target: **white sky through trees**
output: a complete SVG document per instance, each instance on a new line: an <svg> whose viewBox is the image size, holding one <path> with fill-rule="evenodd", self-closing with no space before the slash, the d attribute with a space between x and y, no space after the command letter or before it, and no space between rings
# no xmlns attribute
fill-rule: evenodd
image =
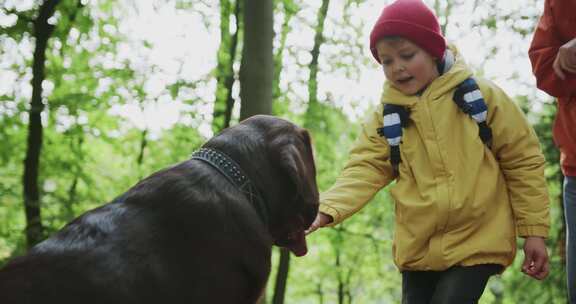
<svg viewBox="0 0 576 304"><path fill-rule="evenodd" d="M144 102L136 101L113 107L111 113L127 118L129 124L139 128L149 128L152 137L169 128L176 122L189 120L182 110L195 111L199 120L195 123L188 121L207 137L211 135L210 121L217 82L212 73L216 66L216 54L219 44L219 9L217 1L192 2L191 8L176 8L176 1L156 0L123 0L118 13L122 18L118 32L127 38L127 43L122 43L113 61L130 60L132 68L140 74L148 97ZM550 101L549 97L536 89L527 54L533 27L543 7L544 0L473 1L452 0L453 6L447 29L447 39L457 46L469 64L483 76L496 82L511 96L526 95L537 104ZM321 49L318 76L319 99L340 108L354 121L361 120L369 109L378 102L384 78L381 69L372 58L368 48L368 38L371 27L387 1L371 0L350 7L348 13L351 23L363 29L356 34L353 27L342 25L345 0L331 0L325 27L325 35L328 39ZM303 6L290 23L292 30L288 35L281 77L281 88L286 91L294 111L303 111L308 97L307 89L308 65L313 44L317 10L322 1L299 1ZM14 63L21 64L31 59L33 44L25 41L18 45L5 40L0 61L0 96L13 91L17 97L28 99L31 93L30 77L18 78L10 68ZM193 91L185 91L173 100L165 86L180 80L192 82L201 79L208 80ZM11 0L2 2L6 8L29 9L35 5L33 0ZM497 12L495 32L478 23L493 16ZM15 16L0 14L0 26L5 27L15 23ZM283 16L279 12L275 17L275 33L279 33ZM195 107L190 107L184 100L203 100ZM528 30L528 34L523 37L511 28ZM338 41L350 41L351 37L356 47L342 44ZM51 92L49 79L45 85L47 95ZM238 101L238 87L236 83L234 93ZM441 10L446 6L446 1L440 1ZM424 1L432 7L435 1ZM86 1L91 6L98 0ZM505 21L505 15L515 16ZM106 80L102 80L102 86L106 87Z"/></svg>

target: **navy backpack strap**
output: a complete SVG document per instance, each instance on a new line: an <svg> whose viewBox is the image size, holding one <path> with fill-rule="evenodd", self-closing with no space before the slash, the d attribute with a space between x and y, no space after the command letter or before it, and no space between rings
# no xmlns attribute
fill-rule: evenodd
<svg viewBox="0 0 576 304"><path fill-rule="evenodd" d="M487 117L487 106L484 100L481 92L476 82L473 78L469 78L459 84L452 98L461 111L470 116L475 120L479 128L479 136L485 145L486 144L490 149L492 140L492 132L486 121Z"/></svg>
<svg viewBox="0 0 576 304"><path fill-rule="evenodd" d="M487 106L480 90L476 82L473 78L469 78L459 84L453 96L453 100L462 112L470 116L478 124L479 130L479 136L484 144L490 148L492 140L492 132L490 128L487 124ZM401 161L400 146L402 139L403 128L408 127L409 117L409 112L405 107L392 104L385 104L383 111L383 127L376 129L379 135L386 138L390 148L390 161L396 176L399 174L399 165Z"/></svg>
<svg viewBox="0 0 576 304"><path fill-rule="evenodd" d="M400 146L402 135L402 128L407 126L408 122L409 114L408 110L404 107L397 105L389 104L385 104L383 112L383 127L376 129L379 135L386 138L390 148L390 161L396 176L398 176L399 172L398 168L401 161Z"/></svg>

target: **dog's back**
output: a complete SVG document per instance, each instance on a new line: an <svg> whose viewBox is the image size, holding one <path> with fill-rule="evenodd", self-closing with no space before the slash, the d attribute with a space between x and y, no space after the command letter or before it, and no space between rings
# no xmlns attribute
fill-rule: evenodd
<svg viewBox="0 0 576 304"><path fill-rule="evenodd" d="M107 303L114 303L108 295L102 292L96 293L85 277L81 272L66 263L69 261L32 255L27 255L18 258L10 262L0 273L0 296L2 303L19 304L48 303Z"/></svg>
<svg viewBox="0 0 576 304"><path fill-rule="evenodd" d="M50 238L32 248L27 255L15 258L0 270L0 288L1 302L10 304L41 303L75 304L80 303L191 303L251 303L256 296L247 292L261 288L268 273L269 245L257 239L246 239L246 232L233 227L236 221L242 221L232 206L225 202L232 199L224 192L218 194L206 189L212 188L210 179L202 178L202 168L192 168L189 161L147 178L113 202L83 214ZM219 292L221 286L225 288L227 292Z"/></svg>
<svg viewBox="0 0 576 304"><path fill-rule="evenodd" d="M107 235L114 232L114 225L110 224L118 219L112 210L117 208L116 203L112 203L91 211L75 220L52 237L32 248L26 255L18 257L9 262L0 272L0 292L3 303L118 303L112 299L118 298L118 291L122 289L120 285L112 286L117 270L109 271L120 261L114 262L117 257L117 252L109 247L116 241L114 236Z"/></svg>

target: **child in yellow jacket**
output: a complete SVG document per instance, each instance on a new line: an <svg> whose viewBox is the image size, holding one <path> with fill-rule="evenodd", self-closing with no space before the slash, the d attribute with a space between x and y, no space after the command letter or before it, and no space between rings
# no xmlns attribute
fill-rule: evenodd
<svg viewBox="0 0 576 304"><path fill-rule="evenodd" d="M321 196L320 212L307 233L312 232L320 227L336 225L359 210L381 189L396 180L389 190L395 202L394 262L402 273L403 303L476 303L481 296L490 276L502 271L514 260L517 235L524 238L525 259L521 271L532 277L543 280L548 274L548 258L544 241L549 230L549 204L544 174L545 162L536 135L521 111L500 88L488 81L474 77L455 48L447 46L434 13L419 0L398 0L384 8L371 33L370 48L375 59L382 65L387 81L384 87L382 103L366 123L345 167L334 185Z"/></svg>

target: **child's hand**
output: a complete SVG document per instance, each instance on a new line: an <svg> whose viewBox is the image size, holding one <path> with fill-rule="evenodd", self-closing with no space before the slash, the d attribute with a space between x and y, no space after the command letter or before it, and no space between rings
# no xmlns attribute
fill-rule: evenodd
<svg viewBox="0 0 576 304"><path fill-rule="evenodd" d="M545 279L549 272L549 261L546 246L543 237L526 237L524 245L524 249L525 257L524 262L522 266L522 272L536 279L540 280Z"/></svg>
<svg viewBox="0 0 576 304"><path fill-rule="evenodd" d="M323 227L332 222L333 218L329 215L319 212L318 213L315 219L308 229L305 231L306 235L307 235L313 232L319 228Z"/></svg>

